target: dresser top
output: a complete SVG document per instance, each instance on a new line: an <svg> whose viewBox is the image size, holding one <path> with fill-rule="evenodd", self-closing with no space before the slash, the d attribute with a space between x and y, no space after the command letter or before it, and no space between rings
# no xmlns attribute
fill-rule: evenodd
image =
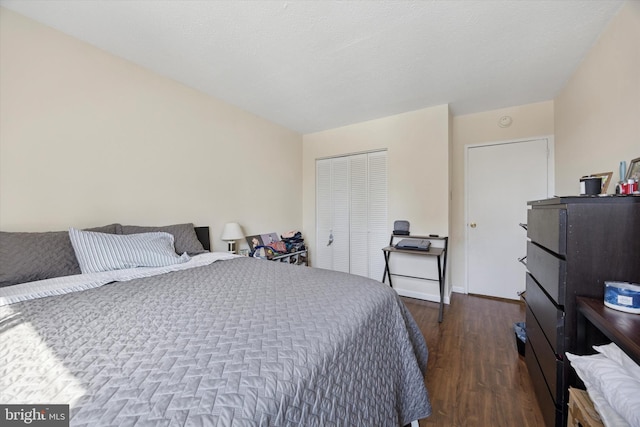
<svg viewBox="0 0 640 427"><path fill-rule="evenodd" d="M541 200L529 201L528 204L533 207L537 206L541 206L565 204L599 204L616 203L629 204L640 203L640 195L605 195L591 196L585 195L583 196L569 196L555 197Z"/></svg>

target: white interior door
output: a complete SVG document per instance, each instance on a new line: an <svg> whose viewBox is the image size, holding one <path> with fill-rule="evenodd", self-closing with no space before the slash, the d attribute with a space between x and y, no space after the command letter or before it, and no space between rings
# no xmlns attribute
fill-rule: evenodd
<svg viewBox="0 0 640 427"><path fill-rule="evenodd" d="M467 147L467 187L466 191L467 221L467 288L469 293L512 299L518 299L518 292L524 290L525 284L524 268L516 259L526 254L526 233L518 224L527 222L527 201L547 198L548 187L548 164L549 142L546 138L526 141L471 147Z"/></svg>

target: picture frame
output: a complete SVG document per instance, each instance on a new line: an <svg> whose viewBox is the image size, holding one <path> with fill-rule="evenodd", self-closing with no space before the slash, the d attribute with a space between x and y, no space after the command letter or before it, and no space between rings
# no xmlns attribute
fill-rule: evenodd
<svg viewBox="0 0 640 427"><path fill-rule="evenodd" d="M258 235L254 235L246 236L246 240L251 252L253 252L257 246L269 246L270 243L278 242L280 238L277 233L273 232L271 233L267 233Z"/></svg>
<svg viewBox="0 0 640 427"><path fill-rule="evenodd" d="M260 235L249 235L251 236L246 236L246 240L249 246L251 252L253 252L257 246L264 246L263 241Z"/></svg>
<svg viewBox="0 0 640 427"><path fill-rule="evenodd" d="M628 182L629 179L635 179L636 181L640 181L640 157L639 157L632 160L631 161L628 168L625 179Z"/></svg>
<svg viewBox="0 0 640 427"><path fill-rule="evenodd" d="M591 174L592 177L600 177L602 178L602 182L601 193L599 194L607 194L607 192L613 173L614 172L605 172L601 173Z"/></svg>
<svg viewBox="0 0 640 427"><path fill-rule="evenodd" d="M271 233L263 234L261 235L261 239L263 243L263 245L268 246L272 243L274 243L280 240L280 239L277 233L273 232Z"/></svg>

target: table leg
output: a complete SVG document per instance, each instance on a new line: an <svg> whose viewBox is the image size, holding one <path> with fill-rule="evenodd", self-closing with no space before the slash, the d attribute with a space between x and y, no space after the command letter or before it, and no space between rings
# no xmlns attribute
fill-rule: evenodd
<svg viewBox="0 0 640 427"><path fill-rule="evenodd" d="M384 256L385 260L385 269L383 274L382 283L384 283L386 278L388 277L389 281L389 286L393 288L392 284L391 275L389 269L389 262L390 252L383 251Z"/></svg>

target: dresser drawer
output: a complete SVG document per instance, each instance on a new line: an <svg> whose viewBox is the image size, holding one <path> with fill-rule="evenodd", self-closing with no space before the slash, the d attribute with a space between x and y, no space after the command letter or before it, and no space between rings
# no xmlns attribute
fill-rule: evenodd
<svg viewBox="0 0 640 427"><path fill-rule="evenodd" d="M527 304L537 320L540 327L555 354L563 354L565 350L564 345L564 333L565 313L554 304L543 291L540 286L530 274L526 274L526 292L524 297Z"/></svg>
<svg viewBox="0 0 640 427"><path fill-rule="evenodd" d="M541 371L550 393L555 403L559 406L564 403L564 380L563 362L557 358L555 353L547 341L537 320L527 305L526 310L526 330L528 349L532 348Z"/></svg>
<svg viewBox="0 0 640 427"><path fill-rule="evenodd" d="M559 255L565 256L567 251L567 213L566 209L549 208L533 208L528 210L527 217L528 226L527 227L527 237L538 244Z"/></svg>
<svg viewBox="0 0 640 427"><path fill-rule="evenodd" d="M527 244L527 268L531 274L545 291L554 301L558 306L564 306L565 302L566 276L566 261L560 258L529 241Z"/></svg>
<svg viewBox="0 0 640 427"><path fill-rule="evenodd" d="M554 427L563 426L562 416L562 412L558 410L545 382L542 372L536 358L535 353L528 348L525 354L525 360L529 374L531 378L536 396L541 410L546 427Z"/></svg>

